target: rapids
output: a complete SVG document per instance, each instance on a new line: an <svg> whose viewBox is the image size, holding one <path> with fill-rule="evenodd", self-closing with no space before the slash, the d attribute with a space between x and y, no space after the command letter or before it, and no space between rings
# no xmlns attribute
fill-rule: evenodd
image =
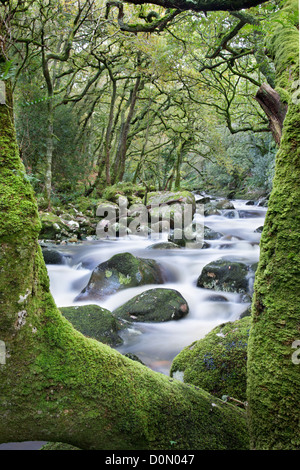
<svg viewBox="0 0 300 470"><path fill-rule="evenodd" d="M128 235L125 239L85 241L80 244L60 246L57 249L66 256L67 262L62 265L47 265L50 281L50 288L58 307L94 303L112 311L134 296L146 290L156 287L172 288L178 290L186 300L189 306L189 313L183 319L161 323L134 323L120 334L125 342L117 348L121 353L132 353L138 356L147 366L156 371L168 375L173 358L186 346L203 337L216 326L225 322L237 320L250 304L242 302L241 294L222 292L227 301L212 300L210 295L218 293L195 286L197 279L205 265L222 257L253 263L259 260L259 243L261 234L254 231L264 223L266 208L255 205L246 205L246 201L233 200L235 210L222 210L220 215L207 216L203 218L204 225L225 235L217 240L209 240L210 248L196 249L155 250L148 247L162 240L166 240L167 236L163 234L160 240ZM120 252L129 252L138 257L155 259L162 267L167 274L167 282L162 285L147 285L123 290L102 301L75 302L75 298L86 284L94 267Z"/></svg>

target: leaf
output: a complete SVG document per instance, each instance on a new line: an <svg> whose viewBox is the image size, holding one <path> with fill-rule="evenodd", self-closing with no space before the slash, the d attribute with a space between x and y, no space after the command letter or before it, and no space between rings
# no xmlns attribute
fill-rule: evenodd
<svg viewBox="0 0 300 470"><path fill-rule="evenodd" d="M10 60L5 62L0 65L0 80L7 80L15 76L16 72L16 66L14 65L12 60Z"/></svg>

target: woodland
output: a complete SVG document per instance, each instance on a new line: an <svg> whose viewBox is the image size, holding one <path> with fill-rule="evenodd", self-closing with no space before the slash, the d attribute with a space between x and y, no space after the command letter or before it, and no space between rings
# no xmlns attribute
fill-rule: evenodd
<svg viewBox="0 0 300 470"><path fill-rule="evenodd" d="M300 346L300 316L299 299L300 277L300 153L299 9L297 0L106 0L0 0L0 342L5 352L0 363L0 442L44 441L86 450L299 450L300 367L296 348ZM56 305L50 285L45 254L48 239L51 247L96 242L97 208L103 202L115 208L120 196L127 197L131 204L148 204L157 197L171 197L166 203L190 200L196 193L206 205L206 195L228 201L241 200L265 204L266 214L259 245L259 257L247 320L241 324L241 335L249 332L242 393L239 382L234 391L216 392L204 381L200 383L193 372L183 383L174 376L166 376L120 353L103 340L81 332ZM128 257L121 260L123 270L136 269L136 263ZM151 264L141 276L155 275L157 285L159 276ZM107 279L116 268L116 262L106 265ZM232 401L223 398L231 393Z"/></svg>

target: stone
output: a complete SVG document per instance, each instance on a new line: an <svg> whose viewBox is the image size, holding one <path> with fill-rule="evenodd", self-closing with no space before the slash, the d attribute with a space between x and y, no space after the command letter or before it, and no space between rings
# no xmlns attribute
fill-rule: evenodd
<svg viewBox="0 0 300 470"><path fill-rule="evenodd" d="M58 264L58 265L65 264L66 260L64 256L58 251L54 249L48 248L42 248L42 253L44 258L45 264L51 265Z"/></svg>
<svg viewBox="0 0 300 470"><path fill-rule="evenodd" d="M211 394L221 398L225 395L240 401L242 406L246 399L247 365L247 353L249 333L251 325L251 319L248 315L247 317L231 322L224 323L216 327L203 338L184 348L173 360L170 371L170 377L179 378L184 382L202 388ZM232 401L233 404L237 404L237 401Z"/></svg>
<svg viewBox="0 0 300 470"><path fill-rule="evenodd" d="M234 261L225 258L221 258L210 263L204 267L197 281L197 286L204 288L227 292L236 292L242 294L252 294L253 284L257 263L251 263L247 264L239 261Z"/></svg>
<svg viewBox="0 0 300 470"><path fill-rule="evenodd" d="M77 300L84 300L89 299L93 300L102 299L123 289L148 284L164 284L164 277L162 271L158 263L154 260L135 257L130 253L123 253L112 256L113 257L97 266L92 273L89 282L76 299Z"/></svg>
<svg viewBox="0 0 300 470"><path fill-rule="evenodd" d="M86 336L97 340L110 346L116 346L123 343L123 339L119 336L119 332L123 329L123 325L108 310L97 305L91 305L85 305L65 307L61 307L60 310L62 314L74 327L76 329Z"/></svg>
<svg viewBox="0 0 300 470"><path fill-rule="evenodd" d="M133 322L163 322L173 320L179 320L188 314L189 310L188 304L182 295L177 291L173 289L156 288L145 291L134 297L112 312L114 316L120 319Z"/></svg>

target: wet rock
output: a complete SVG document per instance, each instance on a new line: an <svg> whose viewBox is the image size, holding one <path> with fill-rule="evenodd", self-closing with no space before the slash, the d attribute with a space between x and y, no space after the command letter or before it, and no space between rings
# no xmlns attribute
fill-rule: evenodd
<svg viewBox="0 0 300 470"><path fill-rule="evenodd" d="M44 258L45 264L53 265L54 264L59 264L57 265L65 264L66 260L63 254L62 254L58 251L54 249L46 248L42 248L42 253Z"/></svg>
<svg viewBox="0 0 300 470"><path fill-rule="evenodd" d="M155 192L149 192L147 196L147 205L162 205L166 204L169 205L178 204L182 205L187 204L191 204L195 210L195 198L194 194L188 191L157 191Z"/></svg>
<svg viewBox="0 0 300 470"><path fill-rule="evenodd" d="M243 294L252 294L255 271L257 267L257 264L250 264L248 265L242 262L229 260L225 258L221 258L208 264L203 268L202 272L197 281L197 286L200 287L220 291L231 292L235 292Z"/></svg>
<svg viewBox="0 0 300 470"><path fill-rule="evenodd" d="M208 296L205 300L207 301L216 302L228 302L228 300L225 296L219 295L215 294L217 295L212 295Z"/></svg>
<svg viewBox="0 0 300 470"><path fill-rule="evenodd" d="M101 342L109 345L113 347L121 344L124 342L118 333L125 327L111 314L111 312L97 305L82 305L80 306L72 306L59 308L62 314L74 327L76 329L86 336L93 338Z"/></svg>
<svg viewBox="0 0 300 470"><path fill-rule="evenodd" d="M219 215L221 215L221 210L217 209L215 205L216 204L208 203L210 204L205 204L204 211L204 216Z"/></svg>
<svg viewBox="0 0 300 470"><path fill-rule="evenodd" d="M157 243L148 247L148 249L163 249L161 250L170 249L178 249L182 248L178 245L174 243L170 242L161 242Z"/></svg>
<svg viewBox="0 0 300 470"><path fill-rule="evenodd" d="M245 317L250 317L252 313L251 310L251 305L249 305L245 311L241 313L240 318L241 319Z"/></svg>
<svg viewBox="0 0 300 470"><path fill-rule="evenodd" d="M230 219L235 219L240 217L239 212L240 211L234 210L225 210L222 215L227 218Z"/></svg>
<svg viewBox="0 0 300 470"><path fill-rule="evenodd" d="M102 299L121 290L147 284L160 284L164 283L164 277L161 269L158 263L154 260L135 257L129 253L123 253L112 256L113 257L97 266L93 271L89 281L87 285L75 300L98 299Z"/></svg>
<svg viewBox="0 0 300 470"><path fill-rule="evenodd" d="M190 224L191 222L196 210L195 195L188 191L158 191L148 193L147 198L147 207L149 207L149 221L151 224L151 229L157 231L155 227L156 225L160 221L168 224L164 231L176 228L182 228L183 224L187 217L185 215L185 210L190 210Z"/></svg>
<svg viewBox="0 0 300 470"><path fill-rule="evenodd" d="M262 233L263 229L263 226L261 226L259 227L253 231L256 233Z"/></svg>
<svg viewBox="0 0 300 470"><path fill-rule="evenodd" d="M215 240L219 239L224 236L223 235L222 233L214 231L214 230L206 226L204 226L204 239L207 240Z"/></svg>
<svg viewBox="0 0 300 470"><path fill-rule="evenodd" d="M232 209L234 210L235 208L233 204L230 200L226 199L222 199L217 201L216 200L215 207L218 209L225 210Z"/></svg>
<svg viewBox="0 0 300 470"><path fill-rule="evenodd" d="M179 292L173 289L155 288L146 291L134 297L120 307L113 311L113 315L124 320L135 322L163 322L173 320L177 320L187 315L189 308L187 302Z"/></svg>
<svg viewBox="0 0 300 470"><path fill-rule="evenodd" d="M259 200L257 204L260 207L268 207L268 202L269 196L265 197L264 197Z"/></svg>
<svg viewBox="0 0 300 470"><path fill-rule="evenodd" d="M207 196L204 196L196 200L196 204L207 204L211 201L211 197Z"/></svg>

